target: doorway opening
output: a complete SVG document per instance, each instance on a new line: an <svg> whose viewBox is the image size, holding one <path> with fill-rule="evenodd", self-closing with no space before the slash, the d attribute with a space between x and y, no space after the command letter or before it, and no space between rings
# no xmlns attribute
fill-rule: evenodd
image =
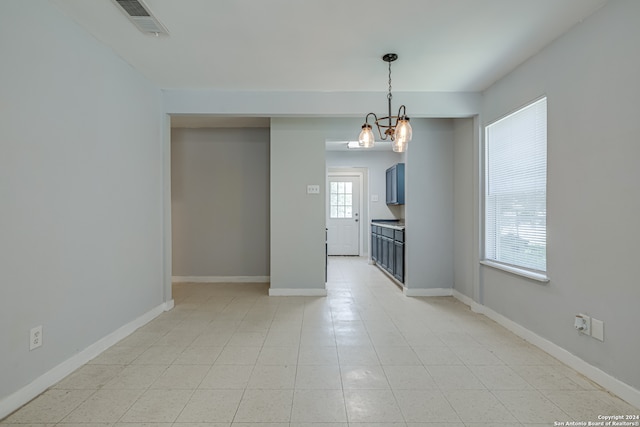
<svg viewBox="0 0 640 427"><path fill-rule="evenodd" d="M327 252L329 256L363 256L367 251L365 239L368 216L366 185L366 171L361 168L330 168L327 177L326 210L327 244Z"/></svg>

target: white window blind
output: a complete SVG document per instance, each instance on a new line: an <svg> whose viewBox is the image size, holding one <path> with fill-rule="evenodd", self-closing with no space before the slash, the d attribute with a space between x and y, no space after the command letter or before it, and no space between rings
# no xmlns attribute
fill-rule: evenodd
<svg viewBox="0 0 640 427"><path fill-rule="evenodd" d="M543 98L485 127L485 259L527 269L546 272L546 185L547 153L547 117L546 98Z"/></svg>

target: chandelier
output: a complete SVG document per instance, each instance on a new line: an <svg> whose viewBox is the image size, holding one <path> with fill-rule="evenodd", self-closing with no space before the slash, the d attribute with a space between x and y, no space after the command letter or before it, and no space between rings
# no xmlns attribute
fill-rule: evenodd
<svg viewBox="0 0 640 427"><path fill-rule="evenodd" d="M388 63L389 75L389 84L387 97L388 103L388 116L379 118L375 113L368 113L358 140L360 147L365 148L370 148L374 146L375 137L371 126L368 122L370 116L374 117L376 126L381 140L391 139L392 143L393 152L402 152L406 151L408 143L412 138L412 130L409 117L406 116L406 107L401 105L396 116L392 116L391 111L392 95L391 91L392 87L391 82L391 62L397 60L398 55L394 53L387 53L381 58Z"/></svg>

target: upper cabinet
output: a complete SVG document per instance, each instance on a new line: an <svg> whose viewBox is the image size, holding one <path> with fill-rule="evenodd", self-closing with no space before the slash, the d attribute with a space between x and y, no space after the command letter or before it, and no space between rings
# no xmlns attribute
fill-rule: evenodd
<svg viewBox="0 0 640 427"><path fill-rule="evenodd" d="M399 163L386 170L386 205L405 205L405 163Z"/></svg>

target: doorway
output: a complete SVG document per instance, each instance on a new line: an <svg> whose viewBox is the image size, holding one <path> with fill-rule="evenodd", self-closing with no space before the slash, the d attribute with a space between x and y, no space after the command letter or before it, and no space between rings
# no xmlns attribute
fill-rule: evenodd
<svg viewBox="0 0 640 427"><path fill-rule="evenodd" d="M328 178L327 205L327 251L329 256L359 256L361 252L360 244L362 231L361 208L362 176L358 174L352 175L344 175L330 174Z"/></svg>

